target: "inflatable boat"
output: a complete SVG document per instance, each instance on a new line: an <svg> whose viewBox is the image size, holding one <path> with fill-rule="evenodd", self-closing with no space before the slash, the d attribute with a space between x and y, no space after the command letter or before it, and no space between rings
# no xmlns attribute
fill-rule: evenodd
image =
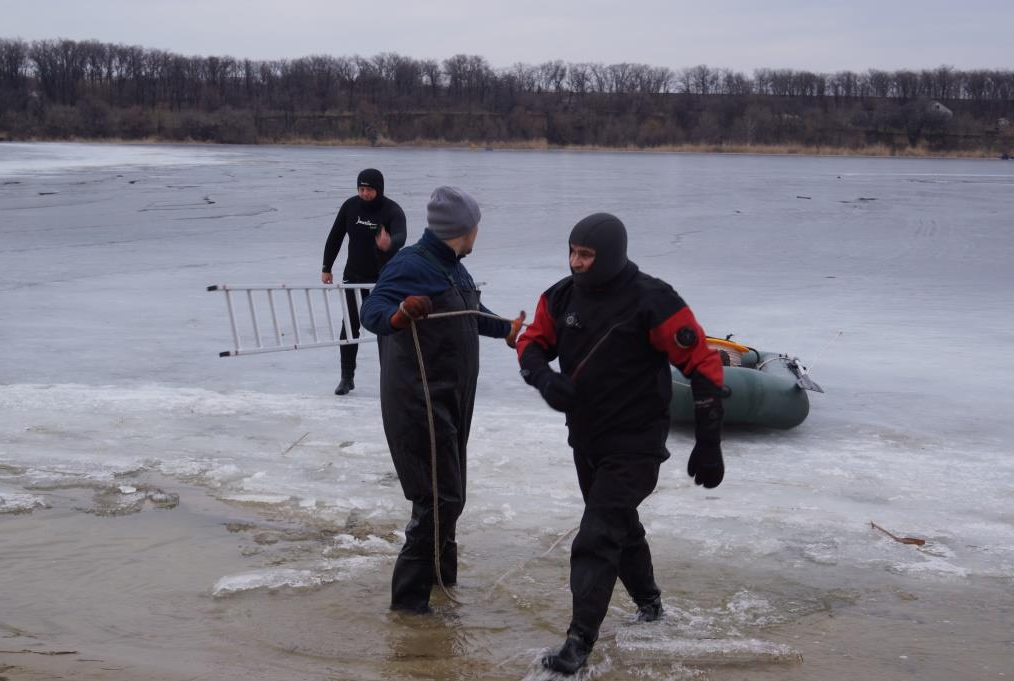
<svg viewBox="0 0 1014 681"><path fill-rule="evenodd" d="M809 413L809 403L807 391L824 392L822 388L811 379L799 359L783 354L761 351L732 341L708 337L708 344L719 352L724 366L724 383L727 395L724 400L725 424L752 425L783 429L793 428L803 422ZM689 381L675 368L672 373L673 390L671 413L673 423L694 424L693 399Z"/></svg>

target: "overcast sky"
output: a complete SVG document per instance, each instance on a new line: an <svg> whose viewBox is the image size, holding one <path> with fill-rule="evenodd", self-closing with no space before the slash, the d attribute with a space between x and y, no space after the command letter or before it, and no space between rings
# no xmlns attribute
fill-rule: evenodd
<svg viewBox="0 0 1014 681"><path fill-rule="evenodd" d="M931 68L945 64L960 68L1014 68L1014 0L711 0L516 0L493 2L470 0L169 0L0 0L0 37L30 40L59 37L141 45L180 53L258 59L292 58L314 54L371 56L383 52L441 60L458 53L483 55L493 67L560 59L571 62L638 62L677 69L702 64L750 72L761 67L806 69L825 72L868 69Z"/></svg>

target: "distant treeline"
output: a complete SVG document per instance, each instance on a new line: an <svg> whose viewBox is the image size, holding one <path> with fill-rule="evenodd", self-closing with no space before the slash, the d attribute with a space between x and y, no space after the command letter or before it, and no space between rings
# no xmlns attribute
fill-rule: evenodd
<svg viewBox="0 0 1014 681"><path fill-rule="evenodd" d="M218 56L184 56L165 51L93 41L0 39L0 138L103 138L189 140L233 143L364 140L377 144L422 140L455 143L576 145L649 148L698 144L827 146L841 148L921 146L930 150L1008 152L1014 147L1014 71L951 69L818 73L787 69L757 69L752 75L701 65L677 70L635 63L612 64L551 62L494 68L480 55L456 55L440 62L384 53L372 57L315 55L291 60L257 61Z"/></svg>

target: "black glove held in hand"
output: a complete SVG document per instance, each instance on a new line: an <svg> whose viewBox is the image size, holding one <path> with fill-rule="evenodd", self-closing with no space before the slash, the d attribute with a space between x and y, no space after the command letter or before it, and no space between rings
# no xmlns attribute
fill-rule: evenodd
<svg viewBox="0 0 1014 681"><path fill-rule="evenodd" d="M696 484L709 489L717 487L722 481L724 477L724 466L720 444L716 442L706 444L698 442L694 447L690 456L687 467L688 475L694 478Z"/></svg>
<svg viewBox="0 0 1014 681"><path fill-rule="evenodd" d="M695 483L709 489L717 487L724 479L724 465L721 449L721 426L724 412L720 396L715 395L695 401L696 443L689 458L687 468L688 475L695 479Z"/></svg>
<svg viewBox="0 0 1014 681"><path fill-rule="evenodd" d="M555 410L562 412L568 412L573 408L576 397L576 393L573 381L568 377L551 369L547 365L534 371L522 371L522 375L527 382L537 388L547 404Z"/></svg>

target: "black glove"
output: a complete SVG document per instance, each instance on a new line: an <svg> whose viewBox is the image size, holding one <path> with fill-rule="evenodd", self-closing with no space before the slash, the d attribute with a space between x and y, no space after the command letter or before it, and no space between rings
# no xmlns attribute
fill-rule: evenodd
<svg viewBox="0 0 1014 681"><path fill-rule="evenodd" d="M547 364L534 370L522 370L522 375L527 383L537 388L543 398L552 409L562 412L568 412L573 409L576 398L576 393L573 381L568 377L551 369Z"/></svg>
<svg viewBox="0 0 1014 681"><path fill-rule="evenodd" d="M712 394L701 399L695 399L695 415L696 425L695 430L696 442L688 461L687 468L688 475L694 478L695 483L709 489L717 487L722 481L724 476L724 466L721 449L721 428L724 412L720 395Z"/></svg>

